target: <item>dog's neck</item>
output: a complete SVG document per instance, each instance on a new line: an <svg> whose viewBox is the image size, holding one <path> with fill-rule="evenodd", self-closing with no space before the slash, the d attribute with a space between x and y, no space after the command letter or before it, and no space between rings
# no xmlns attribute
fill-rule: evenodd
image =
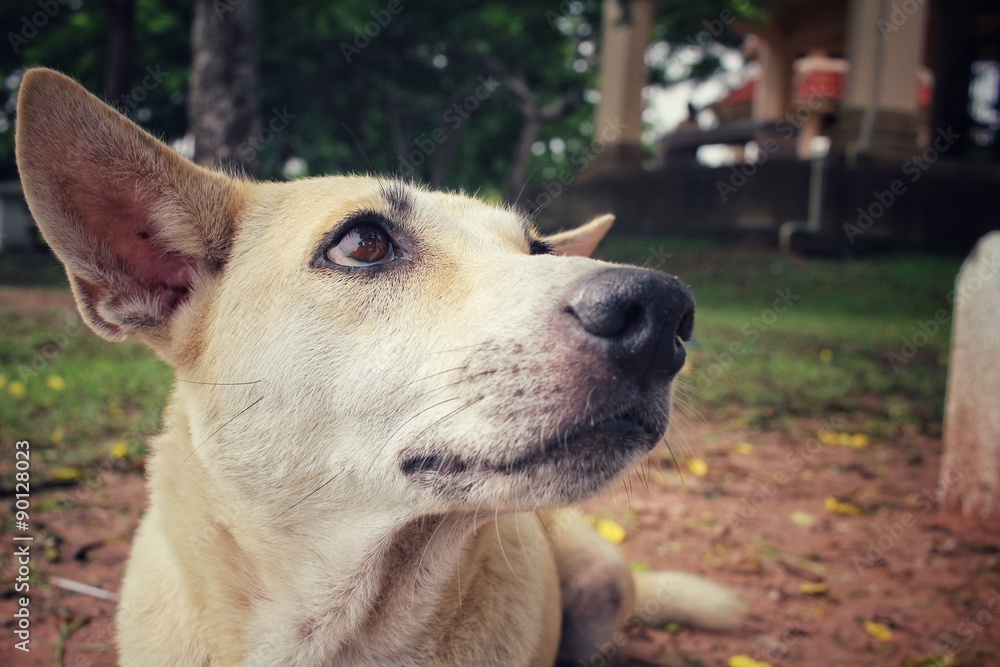
<svg viewBox="0 0 1000 667"><path fill-rule="evenodd" d="M162 522L197 606L220 606L210 617L227 619L228 628L218 628L220 636L246 636L249 655L237 658L251 665L294 656L298 664L330 660L364 663L357 655L371 652L374 636L383 660L404 660L406 651L420 650L431 626L445 625L472 606L492 603L474 590L485 587L480 579L482 560L495 557L492 547L515 517L463 514L414 517L398 511L381 513L348 509L322 515L322 523L278 521L269 524L247 514L245 505L233 500L235 493L216 480L194 450L186 415L175 399L167 430L160 438L186 441L158 447L150 465L153 518L160 507L183 508L189 515L187 523ZM501 575L520 577L521 566Z"/></svg>

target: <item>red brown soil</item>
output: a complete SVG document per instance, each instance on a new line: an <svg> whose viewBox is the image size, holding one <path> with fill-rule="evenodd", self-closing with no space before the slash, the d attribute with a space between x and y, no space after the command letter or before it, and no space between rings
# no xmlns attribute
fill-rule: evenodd
<svg viewBox="0 0 1000 667"><path fill-rule="evenodd" d="M1000 607L1000 535L995 526L972 525L944 517L932 503L940 453L940 441L918 436L890 442L873 441L863 450L809 442L818 425L801 423L795 430L779 432L750 431L728 423L687 428L684 449L707 461L707 475L698 478L682 465L683 479L669 462L657 462L586 506L592 516L614 518L628 533L622 546L630 560L656 568L701 573L736 589L749 602L750 616L738 631L721 634L681 628L636 631L627 651L639 665L725 665L731 656L741 654L776 665L965 665L1000 665L1000 623L993 620ZM143 480L138 472L100 474L98 486L55 489L33 493L35 527L54 549L50 560L36 556L37 575L31 591L32 650L29 655L13 650L11 619L15 605L6 546L3 588L9 592L0 601L0 665L59 665L55 658L59 634L65 635L63 666L114 665L112 603L52 587L47 583L56 575L117 592L128 547L144 502ZM823 506L827 495L860 508L860 516L838 515ZM868 620L891 628L892 638L883 642L864 630ZM800 587L806 582L827 584L826 595L806 595ZM792 512L806 512L817 520L810 528L791 521ZM951 661L930 662L928 654L954 649ZM795 450L802 458L787 458Z"/></svg>
<svg viewBox="0 0 1000 667"><path fill-rule="evenodd" d="M0 287L0 311L33 314L46 312L54 308L64 307L73 308L73 296L69 291L62 289L18 287Z"/></svg>

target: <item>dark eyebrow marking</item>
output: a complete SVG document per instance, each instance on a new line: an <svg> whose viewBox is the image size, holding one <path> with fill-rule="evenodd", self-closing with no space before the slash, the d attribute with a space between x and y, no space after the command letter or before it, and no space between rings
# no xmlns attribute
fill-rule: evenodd
<svg viewBox="0 0 1000 667"><path fill-rule="evenodd" d="M553 247L548 243L539 239L530 239L530 255L536 255L553 254Z"/></svg>
<svg viewBox="0 0 1000 667"><path fill-rule="evenodd" d="M407 185L398 181L394 181L382 182L380 179L380 190L382 195L390 207L391 215L388 216L400 221L403 221L409 218L413 208L413 201L411 193Z"/></svg>

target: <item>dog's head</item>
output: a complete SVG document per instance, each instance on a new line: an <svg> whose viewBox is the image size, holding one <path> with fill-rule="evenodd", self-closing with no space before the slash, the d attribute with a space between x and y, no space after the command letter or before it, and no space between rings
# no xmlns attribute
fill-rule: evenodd
<svg viewBox="0 0 1000 667"><path fill-rule="evenodd" d="M569 232L541 238L521 214L462 196L431 192L397 181L358 177L317 178L281 184L253 183L200 168L177 155L69 79L49 70L32 70L23 79L18 109L17 158L27 201L48 242L64 263L81 313L91 328L110 341L138 336L177 370L176 398L196 463L266 517L298 506L299 514L317 517L346 503L425 513L470 508L504 511L565 503L591 495L649 451L667 431L672 380L684 362L683 340L692 332L694 304L682 283L661 273L586 259L612 223L609 215Z"/></svg>

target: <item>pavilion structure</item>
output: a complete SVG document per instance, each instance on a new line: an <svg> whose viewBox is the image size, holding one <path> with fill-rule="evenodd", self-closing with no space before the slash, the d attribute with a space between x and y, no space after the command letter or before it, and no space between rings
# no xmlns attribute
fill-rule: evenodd
<svg viewBox="0 0 1000 667"><path fill-rule="evenodd" d="M977 58L1000 59L1000 54L987 53L976 45L987 44L995 48L1000 19L997 3L984 0L960 0L948 4L931 0L780 0L770 23L749 25L730 19L727 28L754 37L753 44L758 67L757 76L713 106L723 125L740 121L749 128L790 123L797 129L793 157L808 158L813 137L828 136L832 152L851 158L863 156L893 160L904 159L932 138L932 127L966 123L971 62ZM599 102L596 125L598 130L617 121L623 127L593 166L592 173L641 166L642 88L649 81L644 56L650 38L656 0L604 0ZM935 78L941 82L935 92Z"/></svg>

